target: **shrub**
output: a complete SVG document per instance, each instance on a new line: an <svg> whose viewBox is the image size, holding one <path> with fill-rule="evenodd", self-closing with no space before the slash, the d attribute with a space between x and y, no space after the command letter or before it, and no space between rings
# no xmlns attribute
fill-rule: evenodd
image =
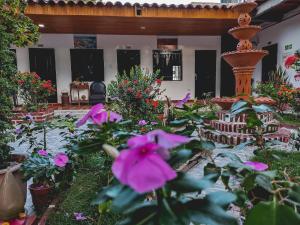
<svg viewBox="0 0 300 225"><path fill-rule="evenodd" d="M117 106L117 111L119 111L124 117L134 119L138 115L142 115L142 118L146 120L154 119L159 113L163 113L163 103L158 99L165 90L161 90L161 80L157 77L159 77L159 73L144 73L140 67L132 68L130 74L118 74L116 77L116 81L112 81L108 86L108 92L109 96L113 101L113 105Z"/></svg>
<svg viewBox="0 0 300 225"><path fill-rule="evenodd" d="M18 73L17 77L17 82L19 86L19 94L22 99L23 99L26 110L31 111L36 111L40 106L44 107L47 102L48 97L56 92L56 90L53 86L51 82L51 80L42 80L38 74L25 72L26 73Z"/></svg>

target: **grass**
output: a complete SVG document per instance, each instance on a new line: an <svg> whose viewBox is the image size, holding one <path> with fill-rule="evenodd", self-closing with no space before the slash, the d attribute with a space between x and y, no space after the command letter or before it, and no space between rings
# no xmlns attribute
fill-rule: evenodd
<svg viewBox="0 0 300 225"><path fill-rule="evenodd" d="M63 199L60 203L59 208L54 213L50 215L47 225L76 225L80 224L85 225L112 225L116 223L118 216L111 213L106 214L101 216L101 220L98 224L99 213L97 211L97 206L91 206L91 202L95 196L96 192L103 186L106 185L107 179L107 171L102 166L104 161L98 156L92 156L85 162L79 170L76 179L69 189L65 192L60 194ZM76 221L74 217L74 212L82 212L88 219L84 221Z"/></svg>
<svg viewBox="0 0 300 225"><path fill-rule="evenodd" d="M288 174L290 177L300 176L300 152L287 152L276 150L272 150L270 151L260 151L258 155L251 159L251 161L256 161L263 162L268 164L270 170L277 170L279 178L284 178L283 175L285 169Z"/></svg>
<svg viewBox="0 0 300 225"><path fill-rule="evenodd" d="M280 122L288 125L299 126L300 126L300 118L295 116L296 115L291 115L285 114L287 115L282 115L280 119L279 117L279 120Z"/></svg>

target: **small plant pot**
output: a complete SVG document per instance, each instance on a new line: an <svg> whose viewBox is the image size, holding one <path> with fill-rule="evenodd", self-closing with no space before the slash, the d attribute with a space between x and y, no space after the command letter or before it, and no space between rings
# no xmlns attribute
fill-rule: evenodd
<svg viewBox="0 0 300 225"><path fill-rule="evenodd" d="M53 186L36 184L31 184L33 185L30 185L29 189L32 196L32 201L36 211L39 212L41 212L47 208L51 201L52 193L54 188Z"/></svg>

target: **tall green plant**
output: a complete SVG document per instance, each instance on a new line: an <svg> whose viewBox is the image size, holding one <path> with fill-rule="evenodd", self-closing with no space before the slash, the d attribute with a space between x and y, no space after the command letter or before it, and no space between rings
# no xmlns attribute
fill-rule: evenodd
<svg viewBox="0 0 300 225"><path fill-rule="evenodd" d="M11 127L10 120L10 115L12 108L12 101L11 96L16 92L17 86L14 79L17 71L14 58L14 53L10 49L11 45L22 47L32 44L38 40L38 27L32 23L31 19L24 15L26 4L24 1L16 0L0 0L0 91L0 132L0 164L8 159L8 148L6 144L9 140L9 136L7 130Z"/></svg>

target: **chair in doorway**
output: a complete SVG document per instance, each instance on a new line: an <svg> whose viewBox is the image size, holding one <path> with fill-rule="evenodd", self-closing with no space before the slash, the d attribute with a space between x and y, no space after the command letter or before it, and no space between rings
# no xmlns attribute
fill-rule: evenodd
<svg viewBox="0 0 300 225"><path fill-rule="evenodd" d="M100 103L105 103L106 97L106 87L104 83L100 81L101 82L95 81L90 86L90 95L89 102L92 106L93 105Z"/></svg>

